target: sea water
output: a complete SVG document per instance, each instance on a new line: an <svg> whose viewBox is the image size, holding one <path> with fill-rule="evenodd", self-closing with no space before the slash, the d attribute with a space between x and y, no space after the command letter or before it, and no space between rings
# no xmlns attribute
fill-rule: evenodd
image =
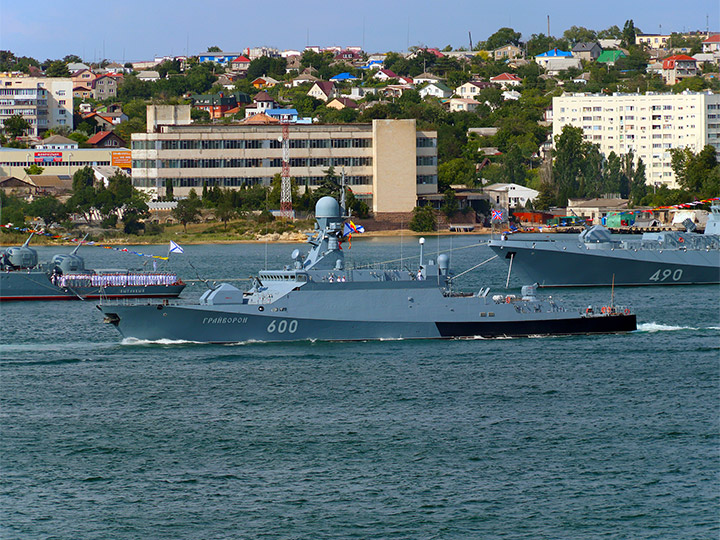
<svg viewBox="0 0 720 540"><path fill-rule="evenodd" d="M713 286L657 287L615 289L614 303L633 306L638 315L639 331L624 335L478 340L210 345L124 342L112 325L105 325L93 301L0 303L0 539L271 538L717 538L720 533L719 426L720 288ZM185 279L247 278L261 268L289 264L293 244L189 245L169 263ZM417 239L356 239L346 255L354 264L403 258L403 267L417 268ZM425 257L453 248L451 264L457 273L494 256L478 236L427 238ZM503 293L508 267L498 258L458 279L457 288L476 292L482 285ZM90 247L81 249L88 267L152 266L152 259ZM570 308L610 303L610 289L542 290ZM198 280L182 296L196 299L206 287ZM167 255L165 246L135 247L145 254ZM40 248L40 259L67 249ZM511 275L511 292L518 293L520 284Z"/></svg>

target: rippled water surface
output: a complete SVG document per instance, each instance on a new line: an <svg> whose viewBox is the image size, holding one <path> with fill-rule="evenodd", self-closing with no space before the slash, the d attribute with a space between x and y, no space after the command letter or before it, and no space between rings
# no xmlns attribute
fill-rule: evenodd
<svg viewBox="0 0 720 540"><path fill-rule="evenodd" d="M0 539L275 538L717 538L720 533L719 426L720 289L716 287L616 288L614 301L635 307L641 328L632 335L492 340L209 345L124 343L91 302L3 303L0 312ZM185 278L245 278L259 268L287 263L294 245L188 246L172 265ZM347 257L358 263L417 255L416 243L406 239L356 239ZM440 239L440 250L454 248L452 266L459 272L493 256L470 236ZM498 259L461 278L461 289L504 289L507 267ZM88 267L141 265L139 257L83 247ZM608 303L609 289L547 292L568 306ZM203 286L193 284L183 296L198 297ZM165 255L166 247L143 247L141 251ZM42 248L41 259L63 250ZM426 245L434 256L438 241L433 238Z"/></svg>

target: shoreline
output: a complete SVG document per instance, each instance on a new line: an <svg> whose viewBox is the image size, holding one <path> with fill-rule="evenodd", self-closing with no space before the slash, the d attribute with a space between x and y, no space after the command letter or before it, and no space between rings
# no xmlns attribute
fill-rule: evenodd
<svg viewBox="0 0 720 540"><path fill-rule="evenodd" d="M296 233L270 233L266 235L262 235L255 239L239 239L179 238L174 240L181 245L218 244L255 244L268 242L277 243L292 243L299 244L306 243L306 237L304 233L294 232ZM418 232L407 229L396 229L367 232L354 235L357 240L359 236L365 238L420 237L451 236L469 236L488 235L494 232L489 228L480 228L469 232L436 231L430 232ZM167 245L172 238L166 238L162 240L144 241L142 235L135 238L113 238L95 242L99 244L112 246L127 245ZM78 242L56 241L40 235L34 238L43 239L42 243L36 243L34 247L57 246L76 246ZM12 247L18 245L18 242L7 242L0 238L0 247Z"/></svg>

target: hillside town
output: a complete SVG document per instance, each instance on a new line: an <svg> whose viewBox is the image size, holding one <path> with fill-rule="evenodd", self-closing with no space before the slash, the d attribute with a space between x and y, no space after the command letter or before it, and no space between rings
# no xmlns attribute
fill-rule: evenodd
<svg viewBox="0 0 720 540"><path fill-rule="evenodd" d="M493 216L510 228L559 224L570 215L587 222L629 226L669 226L687 209L699 210L692 218L702 226L703 201L720 195L720 33L703 31L645 34L630 21L602 30L573 26L558 36L534 34L528 38L505 26L483 40L460 48L417 46L403 52L372 53L355 46L330 47L310 46L298 51L256 46L223 51L213 45L193 56L162 56L135 62L87 62L75 55L45 62L0 50L0 186L2 226L20 228L30 223L69 228L94 224L107 231L152 235L169 225L247 219L296 218L306 216L320 196L346 191L353 215L373 223L373 229L471 230L489 225Z"/></svg>

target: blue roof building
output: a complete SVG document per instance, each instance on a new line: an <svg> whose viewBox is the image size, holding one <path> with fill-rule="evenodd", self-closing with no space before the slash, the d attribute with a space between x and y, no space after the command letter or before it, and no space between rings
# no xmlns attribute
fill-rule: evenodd
<svg viewBox="0 0 720 540"><path fill-rule="evenodd" d="M357 80L357 77L355 77L348 72L344 72L330 78L330 81L340 81L353 80Z"/></svg>
<svg viewBox="0 0 720 540"><path fill-rule="evenodd" d="M217 63L221 65L229 65L233 60L241 55L240 53L224 52L207 52L198 54L198 60L200 63L207 62L213 62Z"/></svg>
<svg viewBox="0 0 720 540"><path fill-rule="evenodd" d="M571 57L573 56L571 52L563 51L559 49L555 48L541 54L535 56L537 57L544 57L548 58L555 57Z"/></svg>
<svg viewBox="0 0 720 540"><path fill-rule="evenodd" d="M298 111L295 109L267 109L264 113L273 118L276 118L282 122L286 122L295 123L298 121Z"/></svg>

